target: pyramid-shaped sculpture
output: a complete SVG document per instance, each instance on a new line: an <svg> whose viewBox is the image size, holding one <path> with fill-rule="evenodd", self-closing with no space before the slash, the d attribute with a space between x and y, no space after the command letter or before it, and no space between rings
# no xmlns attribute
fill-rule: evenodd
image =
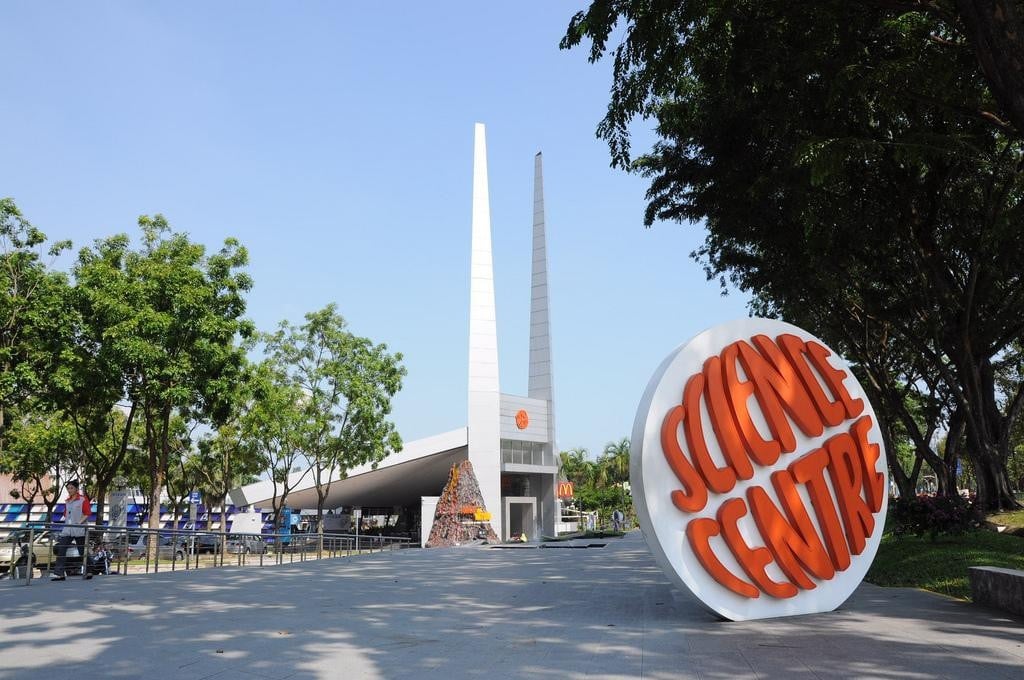
<svg viewBox="0 0 1024 680"><path fill-rule="evenodd" d="M467 460L452 466L448 481L437 503L427 547L442 547L481 543L498 543L498 537L491 526L490 515L487 510L471 463Z"/></svg>

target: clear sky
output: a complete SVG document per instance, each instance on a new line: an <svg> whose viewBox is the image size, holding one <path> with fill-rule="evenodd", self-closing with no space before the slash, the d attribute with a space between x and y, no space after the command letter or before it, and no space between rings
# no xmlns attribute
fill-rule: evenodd
<svg viewBox="0 0 1024 680"><path fill-rule="evenodd" d="M584 51L562 52L556 46L579 2L439 3L256 2L172 3L7 1L0 8L4 36L0 43L0 195L13 197L27 217L52 238L71 238L77 248L116 232L134 233L137 216L159 212L210 249L234 235L249 249L254 283L247 313L264 330L335 301L355 332L403 353L409 374L395 404L394 419L405 441L465 426L473 123L487 124L502 391L526 394L529 317L533 156L544 153L558 443L562 450L582 445L596 455L609 440L628 436L646 382L668 351L710 325L746 314L745 297L734 292L724 298L688 255L704 239L701 227L670 224L642 227L646 181L609 168L608 148L593 133L609 101L610 64L589 65Z"/></svg>

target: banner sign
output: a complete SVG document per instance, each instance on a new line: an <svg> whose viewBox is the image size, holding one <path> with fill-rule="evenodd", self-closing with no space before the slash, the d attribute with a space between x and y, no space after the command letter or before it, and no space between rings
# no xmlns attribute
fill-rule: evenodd
<svg viewBox="0 0 1024 680"><path fill-rule="evenodd" d="M128 519L129 502L131 498L131 494L127 489L121 488L117 488L110 493L109 498L109 504L110 510L108 526L115 527L127 527Z"/></svg>
<svg viewBox="0 0 1024 680"><path fill-rule="evenodd" d="M888 470L877 416L845 361L812 335L790 324L767 319L743 319L710 328L670 354L652 377L638 409L631 444L631 482L638 516L648 544L665 572L723 618L742 620L830 611L845 601L862 580L878 548L887 509Z"/></svg>

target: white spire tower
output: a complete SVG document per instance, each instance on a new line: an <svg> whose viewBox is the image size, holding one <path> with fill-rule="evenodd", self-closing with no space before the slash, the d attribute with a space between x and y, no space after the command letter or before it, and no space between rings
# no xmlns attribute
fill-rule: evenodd
<svg viewBox="0 0 1024 680"><path fill-rule="evenodd" d="M498 357L486 151L485 126L477 122L475 129L472 208L471 278L470 293L468 428L468 457L474 468L486 508L492 515L491 526L500 533L502 524L500 453L500 401Z"/></svg>
<svg viewBox="0 0 1024 680"><path fill-rule="evenodd" d="M552 401L553 393L547 272L546 240L542 166L542 155L539 151L535 157L533 218L531 312L528 397Z"/></svg>
<svg viewBox="0 0 1024 680"><path fill-rule="evenodd" d="M546 232L542 164L542 155L539 151L535 157L533 220L531 304L528 393L530 398L548 401L548 439L554 456L558 454L555 448L555 432L552 355L550 325L550 316L547 273Z"/></svg>

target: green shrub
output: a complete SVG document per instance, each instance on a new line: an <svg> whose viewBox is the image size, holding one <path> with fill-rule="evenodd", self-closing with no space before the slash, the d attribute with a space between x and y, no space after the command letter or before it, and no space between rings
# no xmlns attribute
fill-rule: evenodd
<svg viewBox="0 0 1024 680"><path fill-rule="evenodd" d="M918 536L928 535L933 539L940 535L957 535L979 528L984 516L976 506L960 496L938 496L922 494L914 497L898 499L892 511L892 526L894 535L912 534Z"/></svg>

